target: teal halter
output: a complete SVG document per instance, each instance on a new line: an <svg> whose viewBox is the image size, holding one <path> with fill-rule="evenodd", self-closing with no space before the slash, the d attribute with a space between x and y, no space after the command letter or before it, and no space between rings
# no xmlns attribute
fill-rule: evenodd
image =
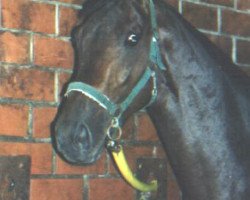
<svg viewBox="0 0 250 200"><path fill-rule="evenodd" d="M129 95L121 103L117 104L113 102L105 95L93 87L89 85L82 82L74 82L70 83L65 94L66 98L70 92L75 91L79 92L83 94L97 103L102 107L109 112L113 119L107 133L108 137L112 140L115 140L110 134L110 128L118 129L119 135L116 139L119 139L121 135L121 128L120 120L123 114L131 104L136 96L137 96L146 85L152 77L153 85L151 100L147 106L154 102L157 96L156 76L154 71L148 66L145 71L137 83L131 91ZM154 4L153 0L149 0L150 4L150 8L151 24L153 35L150 46L149 58L153 65L157 65L161 70L166 70L166 69L162 61L161 55L158 42L159 38L157 27L157 22Z"/></svg>
<svg viewBox="0 0 250 200"><path fill-rule="evenodd" d="M72 91L76 91L80 92L91 99L97 103L106 110L108 111L111 116L117 115L121 115L129 106L133 101L134 99L138 94L144 87L150 79L151 77L155 80L155 73L149 68L147 68L139 81L132 90L125 100L119 104L119 105L113 102L105 95L93 87L89 85L82 82L73 82L69 84L67 91L65 95L66 96ZM153 99L155 95L155 91L156 86L154 86L152 97Z"/></svg>

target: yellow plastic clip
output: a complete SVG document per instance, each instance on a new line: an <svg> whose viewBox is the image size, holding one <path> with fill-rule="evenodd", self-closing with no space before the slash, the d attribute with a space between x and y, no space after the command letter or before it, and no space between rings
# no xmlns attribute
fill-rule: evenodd
<svg viewBox="0 0 250 200"><path fill-rule="evenodd" d="M119 151L112 151L112 154L116 164L120 172L124 178L131 186L140 191L145 192L157 191L158 185L157 180L154 180L149 183L146 183L142 182L136 178L133 174L133 173L129 167L126 159L124 153L123 149L120 145Z"/></svg>

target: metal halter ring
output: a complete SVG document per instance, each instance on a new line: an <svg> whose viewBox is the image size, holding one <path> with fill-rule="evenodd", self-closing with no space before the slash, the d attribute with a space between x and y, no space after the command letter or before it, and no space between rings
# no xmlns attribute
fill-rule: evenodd
<svg viewBox="0 0 250 200"><path fill-rule="evenodd" d="M119 124L119 119L115 117L112 120L111 124L107 130L107 135L110 140L115 141L119 140L121 138L122 134L122 130Z"/></svg>

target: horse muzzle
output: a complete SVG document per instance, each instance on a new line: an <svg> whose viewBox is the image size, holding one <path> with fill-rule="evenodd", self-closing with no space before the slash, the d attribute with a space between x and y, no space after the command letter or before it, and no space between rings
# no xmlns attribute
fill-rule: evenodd
<svg viewBox="0 0 250 200"><path fill-rule="evenodd" d="M95 162L99 157L100 151L102 151L102 148L98 146L94 146L93 141L93 137L88 127L83 123L76 124L71 122L71 124L73 124L71 128L67 127L67 128L60 124L61 125L56 125L55 130L55 144L57 152L67 161L73 164L79 164L77 165L86 164L90 164ZM63 123L66 124L68 123Z"/></svg>

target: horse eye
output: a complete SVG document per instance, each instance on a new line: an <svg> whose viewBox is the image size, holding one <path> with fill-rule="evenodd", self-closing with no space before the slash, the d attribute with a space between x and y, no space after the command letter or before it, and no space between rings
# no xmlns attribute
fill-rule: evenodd
<svg viewBox="0 0 250 200"><path fill-rule="evenodd" d="M138 43L139 39L139 36L137 34L133 33L132 33L128 35L126 42L126 44L130 46L134 46Z"/></svg>

